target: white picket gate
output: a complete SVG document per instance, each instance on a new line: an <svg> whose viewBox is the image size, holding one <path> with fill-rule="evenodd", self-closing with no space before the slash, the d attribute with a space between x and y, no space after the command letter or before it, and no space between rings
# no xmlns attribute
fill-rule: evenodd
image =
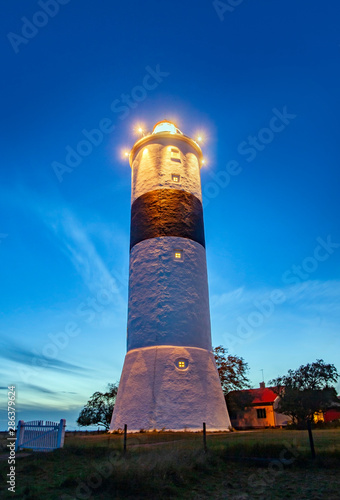
<svg viewBox="0 0 340 500"><path fill-rule="evenodd" d="M20 450L26 448L36 451L50 451L57 448L62 448L64 444L64 440L66 423L66 419L61 419L59 423L48 421L35 421L25 422L22 420L19 421L18 426L16 444L16 450Z"/></svg>

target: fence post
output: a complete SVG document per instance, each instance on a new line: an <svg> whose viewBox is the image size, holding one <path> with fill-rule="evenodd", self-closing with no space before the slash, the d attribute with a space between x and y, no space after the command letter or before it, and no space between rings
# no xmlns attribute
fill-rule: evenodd
<svg viewBox="0 0 340 500"><path fill-rule="evenodd" d="M19 447L19 446L21 435L24 429L24 422L23 420L19 420L18 425L16 439L15 447L15 451L18 451Z"/></svg>
<svg viewBox="0 0 340 500"><path fill-rule="evenodd" d="M58 430L57 444L57 448L62 448L64 444L65 429L66 425L66 420L61 418Z"/></svg>
<svg viewBox="0 0 340 500"><path fill-rule="evenodd" d="M124 449L123 447L124 453L126 453L127 439L127 424L124 424Z"/></svg>
<svg viewBox="0 0 340 500"><path fill-rule="evenodd" d="M203 437L204 451L206 454L207 450L206 435L206 424L207 423L203 422Z"/></svg>
<svg viewBox="0 0 340 500"><path fill-rule="evenodd" d="M307 426L309 438L310 445L311 451L312 459L314 459L316 455L314 446L314 442L312 432L311 425L311 421L309 418L307 421Z"/></svg>

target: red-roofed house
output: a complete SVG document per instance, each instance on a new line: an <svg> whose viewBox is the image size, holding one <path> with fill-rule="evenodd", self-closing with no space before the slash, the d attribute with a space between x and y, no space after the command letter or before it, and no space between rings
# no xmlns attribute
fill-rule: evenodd
<svg viewBox="0 0 340 500"><path fill-rule="evenodd" d="M231 395L241 395L247 402L246 406L243 410L239 409L229 411L232 425L235 429L241 429L273 427L280 427L285 426L292 420L289 416L276 412L275 409L277 408L279 397L270 387L266 388L264 382L260 383L260 388L240 391L232 391Z"/></svg>

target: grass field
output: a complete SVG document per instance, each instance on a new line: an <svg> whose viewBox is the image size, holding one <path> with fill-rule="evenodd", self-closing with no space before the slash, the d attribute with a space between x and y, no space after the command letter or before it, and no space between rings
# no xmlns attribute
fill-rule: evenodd
<svg viewBox="0 0 340 500"><path fill-rule="evenodd" d="M126 456L123 452L123 436L115 434L67 433L63 449L48 453L34 453L16 460L16 494L8 492L6 482L9 467L6 460L0 461L0 497L26 500L41 499L86 499L90 498L107 499L207 499L211 498L237 500L264 499L315 499L340 500L340 429L313 431L317 456L316 460L311 461L307 431L270 430L237 432L221 434L207 434L208 453L204 453L202 435L198 433L145 433L128 435ZM4 434L0 443L0 454L6 453Z"/></svg>

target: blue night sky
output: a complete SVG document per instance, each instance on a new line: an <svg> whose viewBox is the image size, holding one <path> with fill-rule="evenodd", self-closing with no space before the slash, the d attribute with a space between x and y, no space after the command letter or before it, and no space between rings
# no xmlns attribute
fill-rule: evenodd
<svg viewBox="0 0 340 500"><path fill-rule="evenodd" d="M46 0L6 2L0 22L3 76L1 80L2 124L0 207L1 304L0 381L4 409L8 385L16 384L18 419L66 419L70 430L81 408L95 390L105 390L107 383L119 380L126 348L130 204L130 166L121 157L121 148L130 148L136 139L133 128L141 122L149 131L158 120L172 119L186 135L204 134L203 152L207 160L202 172L213 345L223 345L249 362L251 382L257 387L264 371L265 381L320 357L340 369L339 300L340 285L339 174L340 57L339 2L335 0L323 3L306 0L198 2L113 1L60 0L56 8ZM5 411L0 414L0 429L7 428ZM49 14L41 14L43 4L49 4Z"/></svg>

